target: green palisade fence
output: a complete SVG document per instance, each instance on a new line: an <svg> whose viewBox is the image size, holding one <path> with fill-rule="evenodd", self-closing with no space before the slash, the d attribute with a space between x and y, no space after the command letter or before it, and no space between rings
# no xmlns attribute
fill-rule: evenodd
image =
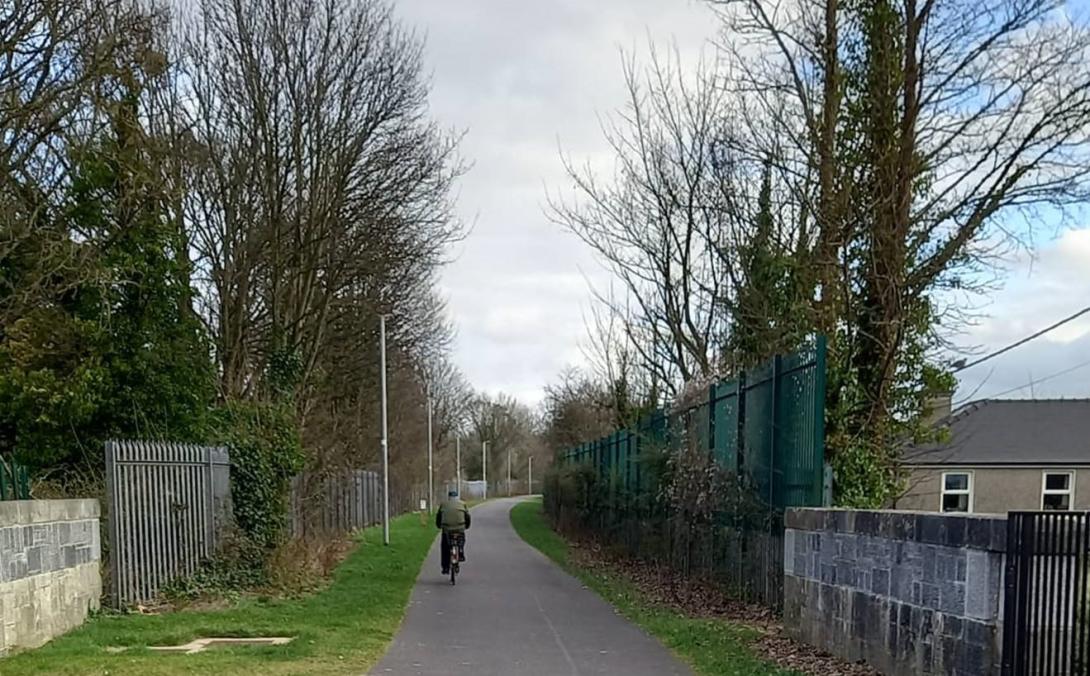
<svg viewBox="0 0 1090 676"><path fill-rule="evenodd" d="M710 387L707 402L668 415L660 411L639 421L636 425L562 453L561 463L589 463L603 479L616 472L622 485L628 490L645 488L640 479L639 449L646 444L659 445L668 440L672 447L687 437L707 447L721 466L748 479L766 504L779 508L823 505L825 362L825 339L819 337L812 348L775 358L734 380L721 381Z"/></svg>
<svg viewBox="0 0 1090 676"><path fill-rule="evenodd" d="M0 500L26 500L30 499L29 475L25 467L17 464L13 461L0 457Z"/></svg>
<svg viewBox="0 0 1090 676"><path fill-rule="evenodd" d="M778 356L736 378L709 386L706 401L686 409L670 412L659 411L638 421L635 425L561 453L560 466L581 465L591 469L598 485L608 486L608 500L588 513L586 507L576 511L583 526L622 543L634 554L681 568L686 574L709 575L723 580L739 597L779 609L782 603L783 569L783 511L789 507L821 506L825 502L824 477L824 413L826 358L824 337L817 337L812 346L789 355ZM644 461L650 448L675 453L686 443L707 449L716 462L734 476L759 505L757 513L721 514L716 524L696 534L664 512ZM551 509L571 512L572 506L555 502Z"/></svg>

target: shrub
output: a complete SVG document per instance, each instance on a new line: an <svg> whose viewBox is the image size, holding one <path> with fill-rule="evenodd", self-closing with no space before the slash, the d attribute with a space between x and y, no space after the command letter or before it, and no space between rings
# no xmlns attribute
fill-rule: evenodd
<svg viewBox="0 0 1090 676"><path fill-rule="evenodd" d="M236 524L242 535L259 548L269 551L283 540L287 500L291 477L303 468L303 452L300 436L293 412L288 404L252 402L231 402L214 412L214 440L230 448L232 464L231 473L233 510Z"/></svg>
<svg viewBox="0 0 1090 676"><path fill-rule="evenodd" d="M214 557L204 562L193 574L173 579L162 590L161 594L178 608L199 599L216 598L236 599L240 591L253 589L265 584L267 580L266 565L267 551L248 538L235 533L228 536L226 542Z"/></svg>
<svg viewBox="0 0 1090 676"><path fill-rule="evenodd" d="M546 476L544 497L547 512L557 526L563 528L568 528L574 525L586 526L592 517L601 512L604 505L604 492L609 488L599 482L597 474L590 464L580 463L551 468Z"/></svg>
<svg viewBox="0 0 1090 676"><path fill-rule="evenodd" d="M353 549L353 540L346 535L330 535L303 539L295 538L287 540L271 552L266 565L267 583L270 589L281 595L291 596L314 592L324 587L336 568Z"/></svg>

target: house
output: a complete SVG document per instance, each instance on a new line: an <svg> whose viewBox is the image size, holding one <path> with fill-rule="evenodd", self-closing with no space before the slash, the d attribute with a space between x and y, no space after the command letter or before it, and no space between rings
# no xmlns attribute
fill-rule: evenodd
<svg viewBox="0 0 1090 676"><path fill-rule="evenodd" d="M897 509L932 511L994 513L1022 510L1057 510L1090 509L1090 400L983 400L967 404L940 419L939 423L948 429L945 443L912 448L903 454L902 466L907 478L907 491L893 503Z"/></svg>

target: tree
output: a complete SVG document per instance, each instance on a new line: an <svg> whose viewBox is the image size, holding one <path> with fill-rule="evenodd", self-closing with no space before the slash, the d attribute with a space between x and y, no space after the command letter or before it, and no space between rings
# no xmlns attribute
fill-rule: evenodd
<svg viewBox="0 0 1090 676"><path fill-rule="evenodd" d="M463 478L481 477L482 463L481 451L483 443L487 442L487 471L490 484L505 481L509 464L513 480L525 480L528 469L527 457L535 457L535 467L543 470L552 459L540 439L540 424L538 418L530 408L507 395L501 394L494 397L480 395L472 407L470 414L470 427L472 433L463 450Z"/></svg>
<svg viewBox="0 0 1090 676"><path fill-rule="evenodd" d="M187 207L204 315L214 342L222 398L266 398L279 392L290 397L298 413L311 470L332 470L376 462L379 433L378 316L388 314L391 413L391 455L400 480L423 477L417 458L423 457L427 371L444 369L453 332L443 303L435 293L435 273L444 260L446 248L462 234L453 213L449 189L464 168L456 153L458 136L444 132L426 116L428 85L422 73L422 42L395 19L391 5L381 0L279 0L269 3L203 2L184 30L180 52L192 104L183 107L198 160L191 173Z"/></svg>
<svg viewBox="0 0 1090 676"><path fill-rule="evenodd" d="M82 146L99 142L110 123L95 103L119 66L125 69L147 32L145 15L121 0L43 0L5 4L0 13L0 90L5 93L0 102L0 325L4 330L22 316L47 304L94 273L94 246L77 246L59 213L65 209L72 179L71 162Z"/></svg>
<svg viewBox="0 0 1090 676"><path fill-rule="evenodd" d="M882 505L897 491L897 448L926 433L925 410L929 397L954 383L939 353L964 319L966 308L950 295L983 291L996 256L1022 243L1035 222L1086 201L1090 163L1090 27L1049 0L976 3L960 0L855 3L825 0L770 5L762 0L710 0L724 19L717 69L698 69L690 80L653 59L646 87L625 69L631 99L625 115L606 129L618 168L611 181L602 181L591 171L570 171L581 203L552 205L553 216L592 246L625 287L619 303L605 299L641 352L640 365L653 369L675 398L779 351L790 350L817 332L828 336L827 447L836 471L838 499L853 505Z"/></svg>
<svg viewBox="0 0 1090 676"><path fill-rule="evenodd" d="M674 60L663 60L653 55L649 69L642 74L631 61L624 66L628 105L605 125L604 134L617 164L611 180L604 180L591 168L580 169L571 160L564 160L576 194L573 201L551 198L549 212L553 220L590 245L623 286L622 299L601 298L622 321L631 346L638 351L640 362L669 393L675 394L682 382L713 373L726 330L716 306L725 296L734 272L732 252L739 230L744 227L744 190L737 180L745 160L733 153L731 112L713 73L701 68L691 83Z"/></svg>
<svg viewBox="0 0 1090 676"><path fill-rule="evenodd" d="M550 448L556 451L564 451L585 442L603 437L616 429L618 416L608 385L596 381L585 374L570 368L561 374L557 382L546 387L544 404L545 438Z"/></svg>
<svg viewBox="0 0 1090 676"><path fill-rule="evenodd" d="M777 222L776 206L772 192L772 169L767 163L761 174L761 184L754 226L747 239L738 246L738 280L733 299L725 299L723 310L730 314L730 328L725 344L723 373L735 373L761 363L776 355L793 351L804 341L809 330L808 304L805 296L802 266L806 256L779 239L782 231Z"/></svg>
<svg viewBox="0 0 1090 676"><path fill-rule="evenodd" d="M250 396L262 383L253 377L277 351L296 355L300 365L296 390L302 416L310 413L335 323L361 314L372 323L380 312L409 311L428 303L433 273L458 230L450 212L449 187L462 168L454 154L456 141L424 118L427 90L421 74L421 42L394 20L389 4L376 0L249 3L238 0L228 3L204 2L188 32L184 48L185 67L193 84L193 130L204 155L196 180L193 247L199 252L198 265L208 284L208 315L216 339L225 396Z"/></svg>
<svg viewBox="0 0 1090 676"><path fill-rule="evenodd" d="M448 360L453 331L435 281L447 247L462 231L452 212L451 185L464 168L457 154L458 135L441 130L427 115L428 84L421 70L423 44L383 0L277 0L271 3L203 2L172 15L122 0L46 0L14 3L0 14L0 286L0 452L16 451L39 468L99 465L102 439L111 436L235 443L248 459L252 476L238 477L266 492L254 524L275 508L302 441L312 471L364 467L374 462L378 446L378 315L388 314L392 410L405 418L392 437L398 482L420 481L416 450L426 443L425 382L441 395L437 415L441 435L453 428L470 393Z"/></svg>
<svg viewBox="0 0 1090 676"><path fill-rule="evenodd" d="M147 85L161 75L161 60L151 47L158 17L149 14L143 23L133 25L127 49L114 52L115 59L96 85L95 106L82 112L105 123L92 126L95 138L65 147L65 166L70 167L64 198L48 215L59 246L79 252L80 272L54 288L6 326L0 348L0 423L6 447L34 469L89 461L108 438L121 436L201 441L212 396L213 377L207 345L198 322L187 308L190 296L188 269L179 262L184 240L170 209L172 202L162 180L170 147L146 131L140 115ZM37 257L30 264L44 270L52 262Z"/></svg>
<svg viewBox="0 0 1090 676"><path fill-rule="evenodd" d="M800 197L812 240L809 262L814 327L830 336L829 443L838 472L838 493L850 504L882 504L896 481L896 445L918 431L928 389L951 384L933 354L950 322L935 301L935 293L950 288L972 288L999 244L1019 238L1038 208L1058 208L1085 200L1090 103L1085 57L1090 40L1088 28L1049 1L976 3L959 0L858 3L818 0L773 11L757 0L716 1L724 18L723 50L739 77L727 85L745 96L759 125L751 127L747 142L762 153L776 147L782 158L777 176Z"/></svg>

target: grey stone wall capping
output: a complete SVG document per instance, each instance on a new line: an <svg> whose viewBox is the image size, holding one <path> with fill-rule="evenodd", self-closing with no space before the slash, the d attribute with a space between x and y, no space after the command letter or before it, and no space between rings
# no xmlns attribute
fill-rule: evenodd
<svg viewBox="0 0 1090 676"><path fill-rule="evenodd" d="M0 501L0 528L66 521L81 521L100 518L101 513L99 501L94 499L72 499L70 500L38 500L16 501Z"/></svg>
<svg viewBox="0 0 1090 676"><path fill-rule="evenodd" d="M1002 515L958 514L888 510L858 510L827 508L788 509L785 519L786 528L799 531L826 532L865 535L900 540L1002 553L1006 551L1006 517Z"/></svg>

